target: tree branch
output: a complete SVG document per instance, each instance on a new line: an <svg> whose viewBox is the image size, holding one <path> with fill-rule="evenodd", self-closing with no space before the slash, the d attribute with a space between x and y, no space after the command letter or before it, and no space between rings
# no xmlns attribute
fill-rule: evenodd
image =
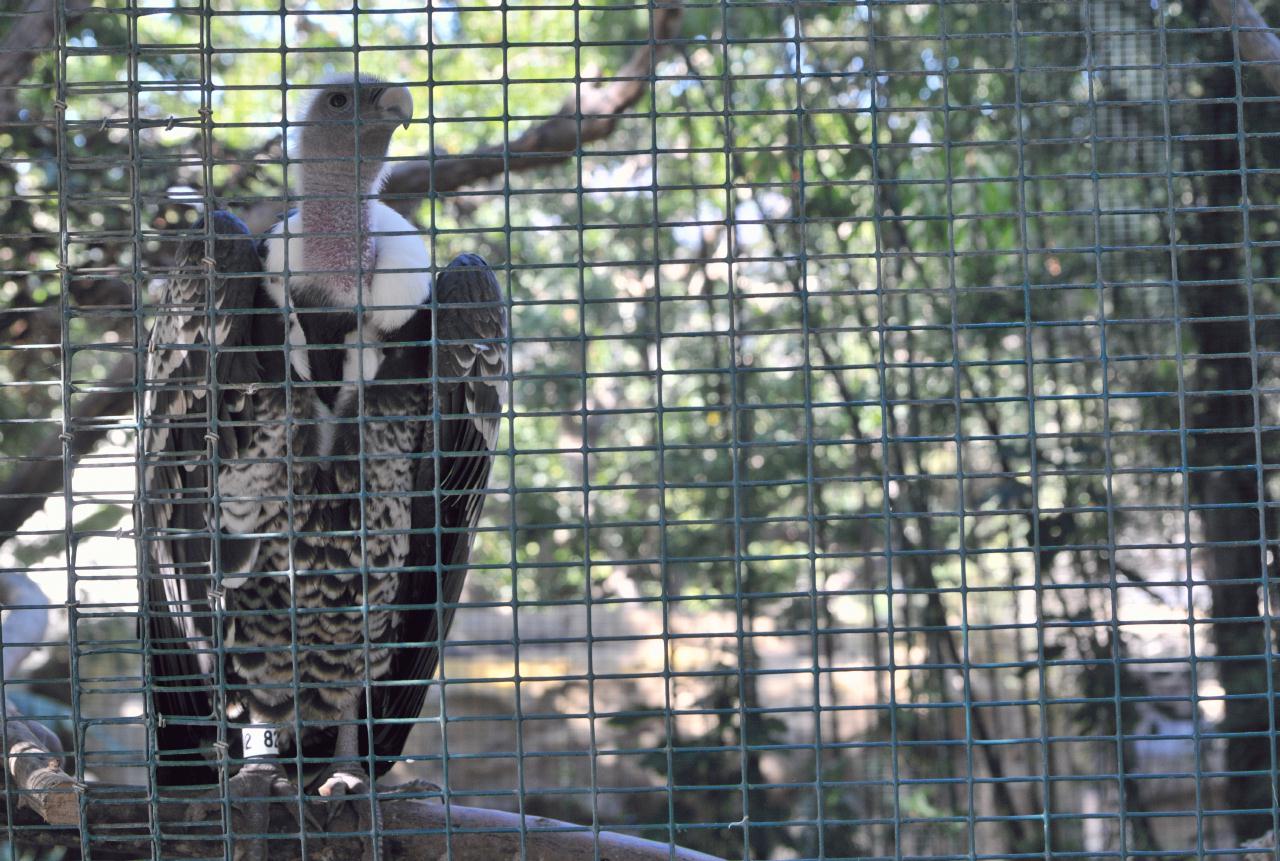
<svg viewBox="0 0 1280 861"><path fill-rule="evenodd" d="M38 448L24 459L0 487L0 544L14 537L28 518L42 508L50 495L62 489L64 476L62 441L58 435L52 433ZM116 364L98 390L89 393L74 408L71 423L73 430L70 446L71 467L107 435L110 426L95 420L130 413L133 407L134 362L130 355Z"/></svg>
<svg viewBox="0 0 1280 861"><path fill-rule="evenodd" d="M56 734L42 724L24 719L14 708L8 706L0 719L0 732L6 744L6 768L12 780L18 805L26 807L45 823L64 826L78 824L78 799L74 791L75 781L61 769L62 749Z"/></svg>
<svg viewBox="0 0 1280 861"><path fill-rule="evenodd" d="M456 861L491 861L498 858L524 858L530 861L594 861L597 857L618 861L722 861L704 853L643 839L546 818L431 801L384 797L380 802L386 859L452 858ZM189 858L208 857L228 835L220 821L194 822L189 813L195 793L164 790L159 799L149 798L146 787L92 784L85 792L86 815L95 858L148 858L157 847L167 857ZM36 847L79 847L78 797L72 792L45 793L44 798L65 799L59 807L32 808L56 815L36 816L25 810L10 815L18 844ZM289 838L298 832L296 812L287 801L272 804L270 847L273 861L301 861L301 843ZM307 856L310 861L346 861L361 850L358 837L332 837L307 832ZM333 831L354 832L358 829L354 801L341 810L330 825ZM40 779L38 769L31 768L18 783L21 789ZM231 833L248 833L240 813L233 812ZM28 762L36 754L29 736L23 738ZM33 725L10 721L10 727ZM72 779L58 771L65 783ZM23 800L40 796L23 794Z"/></svg>
<svg viewBox="0 0 1280 861"><path fill-rule="evenodd" d="M482 146L466 154L455 156L434 156L400 163L391 169L386 183L388 204L404 213L412 210L423 196L451 191L509 172L518 172L547 166L574 158L586 144L604 139L613 132L620 114L635 104L648 90L656 60L668 42L678 35L683 10L679 2L659 6L653 11L653 40L641 46L613 78L603 85L582 83L555 115L530 128L509 143L501 142Z"/></svg>
<svg viewBox="0 0 1280 861"><path fill-rule="evenodd" d="M0 41L0 125L13 122L16 117L16 108L19 91L17 87L27 81L30 68L41 55L50 52L55 33L56 17L56 3L51 0L30 0L22 11L13 14L15 21ZM69 21L78 17L86 4L85 0L66 0L66 14Z"/></svg>
<svg viewBox="0 0 1280 861"><path fill-rule="evenodd" d="M6 769L19 792L16 799L48 823L73 824L77 822L78 802L74 793L74 780L61 769L61 744L56 733L38 722L26 720L8 703L0 712L0 738L6 751ZM14 680L13 672L39 642L43 641L48 623L47 597L31 579L21 572L11 571L0 581L0 607L7 607L0 630L0 643L3 647L3 679L7 682Z"/></svg>
<svg viewBox="0 0 1280 861"><path fill-rule="evenodd" d="M1239 51L1242 59L1257 64L1258 69L1274 92L1280 95L1280 40L1257 11L1249 0L1211 0L1214 11L1225 25L1235 28L1238 33Z"/></svg>

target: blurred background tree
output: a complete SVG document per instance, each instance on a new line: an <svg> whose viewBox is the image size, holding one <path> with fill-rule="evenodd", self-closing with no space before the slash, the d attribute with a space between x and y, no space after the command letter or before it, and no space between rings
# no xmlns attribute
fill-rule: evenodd
<svg viewBox="0 0 1280 861"><path fill-rule="evenodd" d="M1276 97L1209 2L846 2L692 5L637 102L580 155L426 197L392 181L387 194L420 224L437 260L476 250L504 269L515 355L510 417L467 597L446 659L441 721L423 723L418 750L462 800L636 829L730 857L760 858L1127 851L1187 853L1233 844L1272 827L1275 766L1268 583L1274 561L1276 286ZM0 331L0 479L9 511L1 564L29 569L55 601L78 596L79 748L94 769L136 766L145 754L108 716L138 718L140 699L119 702L120 677L137 677L135 557L128 537L134 395L126 362L139 340L146 281L165 269L166 233L198 217L168 189L189 186L265 227L287 203L279 136L306 83L351 65L411 84L420 114L392 152L407 159L470 153L545 123L585 79L610 82L649 36L654 13L627 5L307 6L284 14L275 3L65 10L65 136L54 108L59 58L24 30L50 7L38 1L0 23L0 38L21 77L0 79ZM70 703L67 648L50 644L27 664L47 702ZM63 492L61 420L78 408L71 448L88 452ZM1280 2L1258 2L1263 17L1280 19Z"/></svg>

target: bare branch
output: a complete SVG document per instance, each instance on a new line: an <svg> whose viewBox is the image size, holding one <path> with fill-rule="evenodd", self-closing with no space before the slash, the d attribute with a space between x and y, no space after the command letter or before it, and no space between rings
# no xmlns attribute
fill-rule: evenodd
<svg viewBox="0 0 1280 861"><path fill-rule="evenodd" d="M639 101L647 90L653 74L653 66L665 43L678 36L683 9L679 4L658 6L653 15L653 40L639 48L613 78L603 85L583 84L568 97L557 114L532 127L507 144L501 142L483 146L463 155L433 157L400 163L391 170L387 180L388 204L404 213L412 210L423 196L455 190L509 172L518 172L547 166L573 158L586 144L604 139L613 132L619 115Z"/></svg>
<svg viewBox="0 0 1280 861"><path fill-rule="evenodd" d="M29 70L39 56L50 52L55 34L57 4L51 0L29 0L22 11L14 14L15 21L0 41L0 124L13 121L18 92L17 87L27 81ZM86 0L67 0L66 13L69 20L79 16L86 4Z"/></svg>
<svg viewBox="0 0 1280 861"><path fill-rule="evenodd" d="M6 767L11 775L19 804L25 806L50 825L75 825L78 821L78 799L74 790L74 780L61 769L62 748L56 734L41 724L25 719L10 706L0 720L0 732L6 743Z"/></svg>
<svg viewBox="0 0 1280 861"><path fill-rule="evenodd" d="M56 733L38 722L28 720L6 703L0 714L0 738L4 743L6 768L17 791L17 801L49 824L70 825L78 822L78 800L74 792L75 781L61 768L62 748ZM3 679L13 681L13 672L38 642L44 639L48 623L47 597L31 579L21 572L9 571L0 582L0 606L6 607L0 638L3 653Z"/></svg>
<svg viewBox="0 0 1280 861"><path fill-rule="evenodd" d="M0 544L13 537L28 518L42 508L50 495L62 489L64 476L62 441L58 435L51 435L18 465L8 479L0 487ZM70 446L71 464L65 465L70 469L83 456L94 448L108 434L109 424L96 420L130 413L133 406L134 363L130 356L121 360L111 371L99 390L90 393L76 403L70 424L73 430Z"/></svg>
<svg viewBox="0 0 1280 861"><path fill-rule="evenodd" d="M600 84L582 83L576 92L569 95L557 113L523 132L507 146L502 143L483 145L465 154L427 157L399 162L389 171L384 188L384 202L403 213L410 213L425 196L458 190L508 172L521 172L566 161L578 154L584 145L605 139L615 130L619 116L643 97L652 79L654 63L669 41L677 37L684 10L677 2L654 9L652 41L641 46L615 75ZM280 215L280 201L265 200L238 214L254 232L265 232ZM226 187L233 188L257 170L260 154L278 151L281 141L277 136L263 145L248 159Z"/></svg>
<svg viewBox="0 0 1280 861"><path fill-rule="evenodd" d="M1280 94L1280 40L1257 11L1249 0L1211 0L1214 10L1225 25L1237 28L1239 36L1239 49L1242 59L1257 64L1259 70L1275 93Z"/></svg>

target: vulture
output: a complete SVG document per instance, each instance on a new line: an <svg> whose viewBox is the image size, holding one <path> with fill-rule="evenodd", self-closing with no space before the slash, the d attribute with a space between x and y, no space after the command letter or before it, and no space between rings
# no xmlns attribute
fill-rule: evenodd
<svg viewBox="0 0 1280 861"><path fill-rule="evenodd" d="M156 783L168 787L219 784L224 756L248 761L227 778L233 804L245 815L249 834L267 832L268 806L250 798L365 795L358 807L363 832L377 833L378 813L371 782L392 767L420 710L464 580L498 431L507 358L505 313L497 277L479 255L463 254L432 277L430 256L417 228L373 196L379 191L392 131L412 118L409 90L363 75L326 81L310 101L295 136L299 204L264 237L255 238L236 216L212 211L177 249L175 266L160 288L146 360L143 485L138 504L145 545L145 606L141 631L149 661L148 689L156 726ZM265 859L265 839L237 842L237 857ZM365 858L373 856L373 838L365 838Z"/></svg>

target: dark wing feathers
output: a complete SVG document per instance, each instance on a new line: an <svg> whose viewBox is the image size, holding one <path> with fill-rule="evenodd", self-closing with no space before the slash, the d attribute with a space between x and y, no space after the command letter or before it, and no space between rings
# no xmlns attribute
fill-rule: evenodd
<svg viewBox="0 0 1280 861"><path fill-rule="evenodd" d="M211 552L209 528L211 411L217 416L219 457L233 459L246 438L237 424L251 421L250 406L243 392L211 386L208 365L211 342L219 349L251 344L251 331L265 322L249 314L209 314L208 299L212 294L217 313L253 308L258 300L262 263L245 225L227 212L212 214L214 238L211 256L204 239L185 239L177 251L174 270L158 303L147 356L144 479L138 507L147 547L147 627L152 655L151 697L156 714L164 718L159 729L159 748L192 765L161 769L161 782L171 784L208 782L211 773L198 763L197 749L212 739L212 725L203 731L198 722L212 719L215 700L212 645L214 614L208 600ZM217 384L244 384L261 379L261 364L254 352L214 352ZM224 546L224 568L247 548Z"/></svg>
<svg viewBox="0 0 1280 861"><path fill-rule="evenodd" d="M438 483L435 456L421 457L416 465L408 569L401 574L396 604L416 607L403 612L396 639L413 646L394 650L390 675L393 680L421 682L376 687L373 698L376 718L416 718L421 714L427 690L426 682L435 674L439 661L439 649L449 628L466 576L475 525L479 519L490 470L492 440L481 437L474 422L466 419L442 421L438 449L443 466ZM382 757L396 756L404 748L412 723L377 723L375 730L375 751ZM460 411L463 401L462 384L440 385L441 414ZM424 439L423 453L432 453L432 439ZM379 759L379 771L394 763Z"/></svg>
<svg viewBox="0 0 1280 861"><path fill-rule="evenodd" d="M484 501L499 424L506 365L506 327L500 289L490 268L476 255L463 255L439 275L436 282L436 327L444 343L437 344L436 381L420 382L412 415L431 417L433 396L438 395L439 432L434 433L431 421L420 422L414 477L408 567L401 575L395 604L417 608L404 611L394 639L410 646L393 650L390 677L400 684L375 686L372 697L376 719L402 719L393 723L377 722L373 733L379 775L389 769L403 748L413 724L402 720L420 716L431 676L435 675L441 647L465 581L472 543ZM432 353L423 347L388 348L376 382L429 379L432 372ZM430 343L433 319L425 307L387 341ZM370 394L384 386L372 386L366 393L366 409L370 408Z"/></svg>

